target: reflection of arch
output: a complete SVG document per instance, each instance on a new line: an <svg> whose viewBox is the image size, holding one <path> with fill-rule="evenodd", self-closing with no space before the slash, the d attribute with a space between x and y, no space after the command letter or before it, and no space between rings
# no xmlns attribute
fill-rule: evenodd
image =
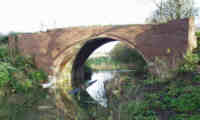
<svg viewBox="0 0 200 120"><path fill-rule="evenodd" d="M75 57L75 58L73 62L71 74L72 80L72 85L73 87L77 87L83 82L84 76L84 68L83 66L85 62L92 52L94 52L94 50L106 43L114 41L119 41L127 43L130 47L135 48L140 54L144 59L144 56L138 48L132 43L131 43L127 40L115 37L97 37L99 38L94 38L90 40L87 41L78 52ZM145 59L144 60L147 62Z"/></svg>

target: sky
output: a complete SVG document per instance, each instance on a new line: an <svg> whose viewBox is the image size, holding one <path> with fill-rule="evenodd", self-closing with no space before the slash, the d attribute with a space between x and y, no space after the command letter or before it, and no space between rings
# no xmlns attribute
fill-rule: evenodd
<svg viewBox="0 0 200 120"><path fill-rule="evenodd" d="M84 26L93 25L128 24L144 24L145 20L151 13L156 8L151 0L19 0L1 0L0 5L1 3L0 12L1 10L0 25L0 33L7 33L11 31L20 32L28 32L45 31L46 29L59 28L73 26ZM200 0L195 0L196 4L195 5L196 7L200 7Z"/></svg>

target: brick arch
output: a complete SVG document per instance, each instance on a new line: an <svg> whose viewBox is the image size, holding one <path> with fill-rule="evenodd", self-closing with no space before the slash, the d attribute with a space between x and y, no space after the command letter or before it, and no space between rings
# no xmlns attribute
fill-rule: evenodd
<svg viewBox="0 0 200 120"><path fill-rule="evenodd" d="M106 37L118 40L122 40L126 42L139 50L144 56L146 61L149 61L157 56L165 58L170 62L170 58L178 54L181 56L185 54L188 50L192 50L196 45L196 40L194 34L194 27L195 29L194 21L194 17L180 20L175 20L168 23L157 25L145 24L141 25L115 25L101 26L79 27L66 28L60 29L50 30L46 32L32 33L26 33L18 35L16 37L9 36L9 48L16 48L23 54L27 54L35 57L35 62L38 67L43 69L50 74L54 73L53 69L60 70L62 65L64 65L73 59L77 52L73 50L78 44L82 48L82 44L92 39L100 37ZM166 52L170 49L170 53Z"/></svg>
<svg viewBox="0 0 200 120"><path fill-rule="evenodd" d="M71 53L73 54L67 55L69 54L64 55L65 53L64 52L68 50L73 48L75 45L80 44L82 48L85 44L87 44L92 41L95 40L100 40L107 39L107 41L104 43L102 44L107 44L105 43L110 41L108 40L114 41L120 41L127 44L130 47L135 49L143 58L147 63L149 62L148 57L147 59L143 51L141 49L140 51L140 46L137 46L135 41L132 41L117 35L112 34L108 33L102 33L97 36L88 38L82 41L77 41L79 42L73 43L73 44L70 49L70 47L66 47L65 49L60 52L55 60L57 59L61 59L58 57L64 56L60 62L57 67L59 67L59 72L60 72L64 69L65 65L66 64L71 61L73 62L73 58L74 60L79 51L82 51L78 49L78 51Z"/></svg>
<svg viewBox="0 0 200 120"><path fill-rule="evenodd" d="M129 40L123 39L119 37L110 35L101 35L101 36L94 38L91 39L84 43L75 56L74 61L73 59L71 74L72 85L73 87L77 87L82 83L84 82L84 68L83 66L85 62L88 58L96 49L105 44L111 42L115 41L119 41L125 43L130 47L133 48L138 51L138 52L143 58L146 62L147 63L149 62L147 61L146 61L145 57L141 51L137 48L135 46L133 43L129 42Z"/></svg>

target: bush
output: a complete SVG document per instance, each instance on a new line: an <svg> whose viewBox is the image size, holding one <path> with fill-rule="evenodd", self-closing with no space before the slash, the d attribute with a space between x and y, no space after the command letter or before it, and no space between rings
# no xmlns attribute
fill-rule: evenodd
<svg viewBox="0 0 200 120"><path fill-rule="evenodd" d="M132 64L137 64L144 65L145 63L144 58L140 55L142 54L139 54L137 50L132 48L128 47L128 45L123 43L118 43L120 44L117 44L114 48L109 54L113 60L115 60L121 63Z"/></svg>
<svg viewBox="0 0 200 120"><path fill-rule="evenodd" d="M7 45L0 45L0 61L2 62L6 62L10 61L10 58L8 54L9 54L8 51Z"/></svg>
<svg viewBox="0 0 200 120"><path fill-rule="evenodd" d="M110 55L112 60L118 63L130 66L131 68L131 65L133 69L134 69L139 73L141 72L142 73L146 71L147 66L146 62L143 57L136 49L132 48L130 48L127 44L121 43L120 43L116 45L109 54Z"/></svg>
<svg viewBox="0 0 200 120"><path fill-rule="evenodd" d="M0 35L0 44L7 44L8 42L8 35Z"/></svg>
<svg viewBox="0 0 200 120"><path fill-rule="evenodd" d="M184 55L184 60L183 64L181 64L178 70L179 73L193 72L196 71L199 60L200 60L198 54L192 53L188 53L190 52L186 53L185 57Z"/></svg>
<svg viewBox="0 0 200 120"><path fill-rule="evenodd" d="M8 85L8 83L10 79L10 75L9 70L11 67L11 65L7 63L1 62L0 63L0 87L4 87L7 83Z"/></svg>
<svg viewBox="0 0 200 120"><path fill-rule="evenodd" d="M40 87L39 86L39 84L41 80L47 80L47 74L41 70L37 69L33 62L33 60L30 56L26 56L14 55L16 56L11 58L8 53L8 49L7 45L2 45L4 46L0 46L0 88L7 88L6 91L14 91L19 93L24 93L34 88Z"/></svg>

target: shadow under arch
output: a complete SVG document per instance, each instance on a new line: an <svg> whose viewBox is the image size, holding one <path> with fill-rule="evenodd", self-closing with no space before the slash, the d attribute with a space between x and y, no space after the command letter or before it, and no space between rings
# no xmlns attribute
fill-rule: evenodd
<svg viewBox="0 0 200 120"><path fill-rule="evenodd" d="M147 64L148 62L145 58L141 51L132 43L130 43L126 40L120 39L113 37L115 38L109 37L97 37L99 38L94 38L87 41L80 49L76 55L72 65L71 77L72 87L74 87L75 88L80 86L85 80L84 81L85 76L84 65L85 62L92 53L98 48L104 44L115 41L119 41L125 43L127 43L128 46L135 49L142 57Z"/></svg>

